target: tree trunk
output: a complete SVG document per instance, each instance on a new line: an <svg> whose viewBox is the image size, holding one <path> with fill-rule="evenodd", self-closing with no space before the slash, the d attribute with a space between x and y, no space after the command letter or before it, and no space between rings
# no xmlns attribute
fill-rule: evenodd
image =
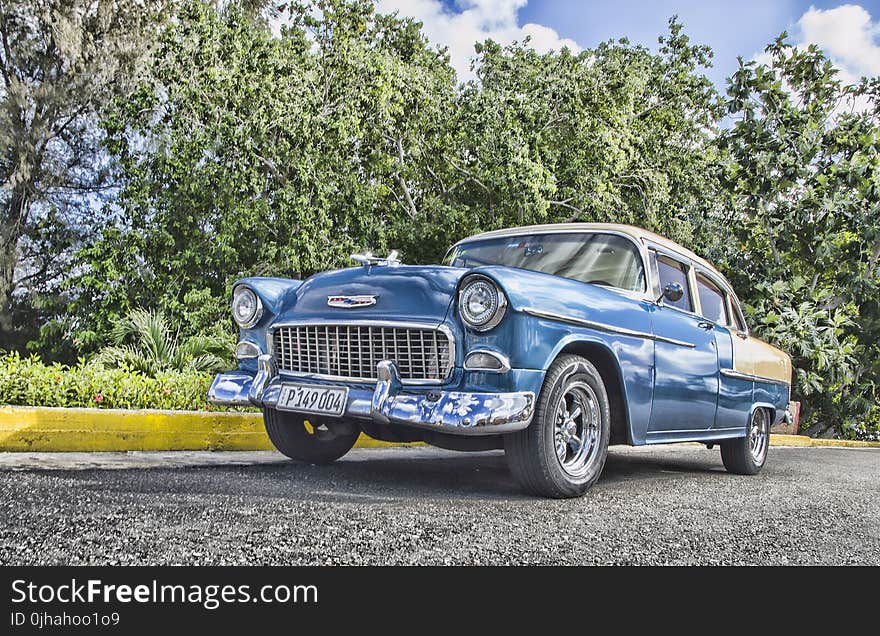
<svg viewBox="0 0 880 636"><path fill-rule="evenodd" d="M12 340L13 325L12 316L12 295L15 283L14 277L18 262L18 244L25 215L26 198L19 192L13 191L8 206L0 219L0 348L9 347Z"/></svg>
<svg viewBox="0 0 880 636"><path fill-rule="evenodd" d="M0 349L9 346L13 329L11 309L11 304L14 281L14 273L16 265L16 254L15 243L7 247L7 228L0 228L0 241L2 245L0 249Z"/></svg>

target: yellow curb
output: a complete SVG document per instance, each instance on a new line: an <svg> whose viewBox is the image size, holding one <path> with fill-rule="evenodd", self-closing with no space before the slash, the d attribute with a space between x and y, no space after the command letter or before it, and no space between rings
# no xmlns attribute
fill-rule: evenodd
<svg viewBox="0 0 880 636"><path fill-rule="evenodd" d="M811 447L811 438L807 436L783 434L770 434L770 442L771 446L790 446Z"/></svg>
<svg viewBox="0 0 880 636"><path fill-rule="evenodd" d="M0 452L17 451L47 452L90 451L225 450L269 450L274 449L263 428L261 413L206 412L0 406ZM355 447L372 448L405 445L383 442L361 435Z"/></svg>
<svg viewBox="0 0 880 636"><path fill-rule="evenodd" d="M880 448L880 442L875 442L855 440L821 439L801 435L771 434L771 445L778 446L824 447L872 448Z"/></svg>
<svg viewBox="0 0 880 636"><path fill-rule="evenodd" d="M880 448L880 442L876 442L856 440L826 439L821 439L815 438L811 440L811 447L836 447L859 448Z"/></svg>
<svg viewBox="0 0 880 636"><path fill-rule="evenodd" d="M139 410L0 406L0 452L16 451L53 452L82 451L239 450L269 450L274 449L263 428L261 413L251 413ZM880 448L880 442L816 439L799 435L771 434L771 442L773 446ZM379 441L362 434L356 444L356 448L373 448L423 445L419 443L399 444Z"/></svg>

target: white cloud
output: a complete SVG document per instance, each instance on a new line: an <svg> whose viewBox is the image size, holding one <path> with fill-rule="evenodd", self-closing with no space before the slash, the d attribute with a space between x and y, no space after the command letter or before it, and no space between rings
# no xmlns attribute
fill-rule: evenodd
<svg viewBox="0 0 880 636"><path fill-rule="evenodd" d="M578 44L570 39L560 37L556 30L532 22L519 27L517 16L519 9L526 5L528 0L456 0L456 10L450 10L439 0L377 0L377 10L381 13L399 12L401 16L413 17L423 23L423 31L431 42L448 47L451 62L461 82L474 77L469 67L474 54L474 44L490 38L502 44L508 44L514 41L521 41L530 35L532 47L541 53L566 47L576 52L581 50Z"/></svg>
<svg viewBox="0 0 880 636"><path fill-rule="evenodd" d="M880 24L874 22L869 12L859 5L843 5L832 9L822 10L811 7L798 21L801 43L819 45L849 77L843 79L855 79L864 75L871 76L880 75Z"/></svg>
<svg viewBox="0 0 880 636"><path fill-rule="evenodd" d="M880 76L880 21L874 21L870 13L860 5L848 4L825 10L811 6L799 19L792 34L795 46L802 49L813 43L823 50L838 70L837 79L844 84L855 84L864 76ZM871 105L867 98L859 97L849 102L840 104L836 111L838 114L852 110L867 110ZM756 63L770 65L773 57L765 51L752 56Z"/></svg>

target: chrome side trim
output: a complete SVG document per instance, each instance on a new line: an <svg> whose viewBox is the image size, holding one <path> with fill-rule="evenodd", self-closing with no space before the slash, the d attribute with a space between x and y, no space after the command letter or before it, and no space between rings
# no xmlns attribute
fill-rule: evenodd
<svg viewBox="0 0 880 636"><path fill-rule="evenodd" d="M691 429L674 429L670 430L648 431L646 436L661 436L669 434L709 433L720 433L732 431L742 432L742 427L726 427L724 428L717 428L697 430Z"/></svg>
<svg viewBox="0 0 880 636"><path fill-rule="evenodd" d="M606 324L562 315L527 307L522 310L525 313L538 317L581 326L605 332L658 341L688 348L694 348L695 344L683 341L665 337L645 332L635 331Z"/></svg>
<svg viewBox="0 0 880 636"><path fill-rule="evenodd" d="M731 378L752 381L779 384L785 386L789 386L789 383L781 380L740 372L733 369L725 368L721 368L720 373L725 376Z"/></svg>
<svg viewBox="0 0 880 636"><path fill-rule="evenodd" d="M511 370L511 366L508 358L502 354L488 349L478 349L471 350L465 358L463 365L464 371L474 371L503 374ZM501 365L499 369L469 366L468 361L473 354L483 354L495 358Z"/></svg>
<svg viewBox="0 0 880 636"><path fill-rule="evenodd" d="M364 319L365 320L346 320L329 322L325 319L277 322L271 325L267 332L267 340L270 345L270 350L274 352L274 333L277 328L282 327L314 326L321 325L386 327L402 329L420 329L441 331L448 339L450 349L449 358L449 366L445 376L437 380L417 379L400 380L402 384L410 386L436 386L448 383L455 370L456 363L457 343L453 331L446 325L442 323L424 322L400 322ZM350 384L375 384L378 378L354 378L346 376L339 376L283 370L279 373L285 377L326 380L344 382Z"/></svg>

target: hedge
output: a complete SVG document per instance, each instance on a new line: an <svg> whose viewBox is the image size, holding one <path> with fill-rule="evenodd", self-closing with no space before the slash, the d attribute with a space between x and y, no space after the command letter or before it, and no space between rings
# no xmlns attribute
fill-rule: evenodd
<svg viewBox="0 0 880 636"><path fill-rule="evenodd" d="M9 405L57 407L88 407L126 409L225 410L209 405L206 397L213 377L207 373L170 371L158 373L154 378L126 369L107 368L84 362L71 366L55 363L48 366L35 356L23 359L18 353L9 353L0 358L0 404Z"/></svg>
<svg viewBox="0 0 880 636"><path fill-rule="evenodd" d="M0 356L0 405L134 409L189 410L227 410L248 411L257 409L232 409L209 405L206 398L213 376L208 373L168 371L149 377L137 372L125 369L110 369L84 362L71 366L54 363L48 366L35 356L23 358L16 352ZM842 431L845 438L880 441L880 405L874 407L857 428Z"/></svg>

